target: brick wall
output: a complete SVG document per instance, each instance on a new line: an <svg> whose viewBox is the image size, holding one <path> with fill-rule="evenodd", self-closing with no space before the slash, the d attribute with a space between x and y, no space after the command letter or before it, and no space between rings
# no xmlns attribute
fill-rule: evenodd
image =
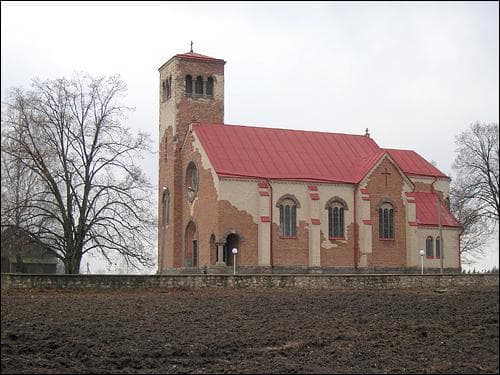
<svg viewBox="0 0 500 375"><path fill-rule="evenodd" d="M203 62L174 58L161 68L160 75L159 178L158 207L158 247L159 271L165 268L178 267L184 266L185 237L186 227L190 219L194 219L198 231L196 235L199 242L199 265L210 264L213 260L210 251L210 236L217 231L216 224L218 219L210 216L218 213L214 201L213 182L209 185L207 181L212 179L210 173L202 169L200 159L190 143L185 146L184 138L191 122L197 122L224 123L224 62ZM194 202L191 208L187 201L184 183L185 172L187 165L192 159L197 163L199 178L199 186L198 197L204 197ZM214 97L198 96L194 93L194 83L197 76L202 76L205 82L208 77L214 77ZM164 187L170 191L170 222L168 228L163 225L162 218L162 197ZM172 76L172 98L162 102L161 89L161 83L168 76ZM189 74L193 79L193 94L188 97L185 92L185 77ZM202 210L197 207L207 204L207 210Z"/></svg>
<svg viewBox="0 0 500 375"><path fill-rule="evenodd" d="M258 265L258 227L250 214L235 207L226 200L221 200L218 205L219 211L219 236L222 237L234 231L236 233L241 237L238 244L237 265Z"/></svg>
<svg viewBox="0 0 500 375"><path fill-rule="evenodd" d="M330 247L327 248L324 244L321 248L321 267L331 267L335 266L340 267L352 267L354 264L354 223L352 223L346 226L346 236L347 240L334 240L330 241L328 238L328 233L321 232L321 244L330 243Z"/></svg>
<svg viewBox="0 0 500 375"><path fill-rule="evenodd" d="M380 164L373 172L367 185L371 200L371 206L370 211L372 226L372 254L368 258L368 266L397 267L404 267L406 263L406 210L403 202L402 195L404 181L398 170L395 167L388 159L384 159ZM383 240L379 238L379 208L380 202L385 199L390 199L394 204L394 239L388 240ZM387 187L386 184L386 175L381 174L386 171L391 174L387 176Z"/></svg>

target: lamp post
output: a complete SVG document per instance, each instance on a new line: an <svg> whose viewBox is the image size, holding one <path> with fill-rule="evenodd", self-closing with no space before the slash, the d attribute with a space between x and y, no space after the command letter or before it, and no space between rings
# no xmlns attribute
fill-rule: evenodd
<svg viewBox="0 0 500 375"><path fill-rule="evenodd" d="M233 275L237 274L236 273L236 255L238 252L237 248L233 248L232 250L233 256Z"/></svg>
<svg viewBox="0 0 500 375"><path fill-rule="evenodd" d="M425 252L424 250L420 250L419 255L420 253L421 259L421 273L423 276L424 272L424 266L423 259Z"/></svg>

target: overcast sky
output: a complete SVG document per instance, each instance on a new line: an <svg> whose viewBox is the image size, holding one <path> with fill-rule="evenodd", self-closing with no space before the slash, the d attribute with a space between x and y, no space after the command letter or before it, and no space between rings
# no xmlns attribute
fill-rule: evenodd
<svg viewBox="0 0 500 375"><path fill-rule="evenodd" d="M137 109L129 117L128 126L148 131L158 147L158 68L173 55L189 51L189 41L194 41L194 51L227 61L225 68L225 123L358 134L367 128L380 147L413 149L430 161L435 161L440 170L451 176L455 148L454 137L475 121L499 123L499 2L379 3L366 2L276 3L225 2L153 3L15 2L1 1L1 94L3 99L8 88L15 86L29 87L32 77L56 79L80 70L95 75L119 74L128 85L127 103ZM156 186L157 161L154 155L143 164ZM498 243L487 261L498 266Z"/></svg>

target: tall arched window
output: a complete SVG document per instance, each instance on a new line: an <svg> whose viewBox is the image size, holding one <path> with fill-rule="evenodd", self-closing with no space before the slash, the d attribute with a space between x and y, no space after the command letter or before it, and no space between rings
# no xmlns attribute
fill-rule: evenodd
<svg viewBox="0 0 500 375"><path fill-rule="evenodd" d="M187 75L185 79L185 90L187 95L192 95L193 90L192 83L192 79L191 75Z"/></svg>
<svg viewBox="0 0 500 375"><path fill-rule="evenodd" d="M162 83L162 101L166 101L168 98L168 82L167 80L163 80Z"/></svg>
<svg viewBox="0 0 500 375"><path fill-rule="evenodd" d="M379 239L394 239L394 209L392 205L388 203L383 203L379 209Z"/></svg>
<svg viewBox="0 0 500 375"><path fill-rule="evenodd" d="M426 240L426 258L433 258L434 256L433 242L433 238L430 236L428 236Z"/></svg>
<svg viewBox="0 0 500 375"><path fill-rule="evenodd" d="M288 238L295 238L297 234L297 221L296 217L297 207L299 207L298 202L293 196L289 195L285 195L278 201L277 206L279 207L280 217L280 233L281 237Z"/></svg>
<svg viewBox="0 0 500 375"><path fill-rule="evenodd" d="M441 258L441 240L439 236L437 237L436 238L436 258Z"/></svg>
<svg viewBox="0 0 500 375"><path fill-rule="evenodd" d="M326 207L328 211L328 219L329 237L332 239L341 238L345 238L345 225L344 214L347 209L347 205L345 201L338 197L334 197L327 202Z"/></svg>
<svg viewBox="0 0 500 375"><path fill-rule="evenodd" d="M212 77L208 77L206 85L206 95L209 96L213 96L214 81Z"/></svg>
<svg viewBox="0 0 500 375"><path fill-rule="evenodd" d="M168 159L168 143L167 136L164 137L163 154L164 162L166 163Z"/></svg>
<svg viewBox="0 0 500 375"><path fill-rule="evenodd" d="M171 77L167 77L169 78L164 79L162 83L162 101L164 101L168 100L171 96Z"/></svg>
<svg viewBox="0 0 500 375"><path fill-rule="evenodd" d="M166 226L169 224L169 210L170 198L168 189L165 189L163 194L162 203L162 209L163 225Z"/></svg>
<svg viewBox="0 0 500 375"><path fill-rule="evenodd" d="M203 93L203 79L201 76L197 76L195 83L195 94L202 95Z"/></svg>

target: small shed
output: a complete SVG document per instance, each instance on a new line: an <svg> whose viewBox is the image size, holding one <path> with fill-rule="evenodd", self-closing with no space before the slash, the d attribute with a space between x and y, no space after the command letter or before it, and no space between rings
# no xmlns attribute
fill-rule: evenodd
<svg viewBox="0 0 500 375"><path fill-rule="evenodd" d="M1 273L18 273L55 274L57 269L58 259L48 247L31 236L31 235L21 228L10 227L1 231Z"/></svg>

